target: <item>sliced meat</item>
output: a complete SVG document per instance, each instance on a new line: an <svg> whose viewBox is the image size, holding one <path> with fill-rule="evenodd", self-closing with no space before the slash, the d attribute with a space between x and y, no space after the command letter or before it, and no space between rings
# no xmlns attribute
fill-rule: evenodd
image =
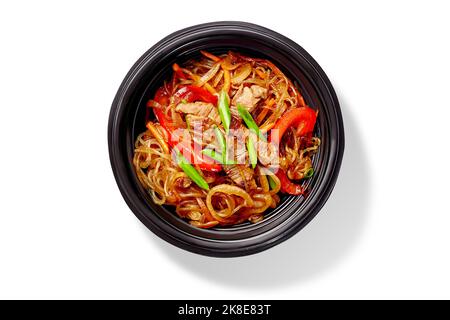
<svg viewBox="0 0 450 320"><path fill-rule="evenodd" d="M176 185L181 188L187 188L191 185L192 181L191 179L183 177L176 179Z"/></svg>
<svg viewBox="0 0 450 320"><path fill-rule="evenodd" d="M233 116L231 121L230 128L230 132L232 139L228 138L227 143L228 155L236 161L241 164L245 163L247 154L246 147L245 143L249 133L249 130L243 125L242 120L237 118Z"/></svg>
<svg viewBox="0 0 450 320"><path fill-rule="evenodd" d="M188 114L192 114L197 116L210 118L212 120L216 123L220 123L220 117L217 110L214 106L214 105L210 103L200 102L195 102L191 103L181 103L177 105L175 109L176 111Z"/></svg>
<svg viewBox="0 0 450 320"><path fill-rule="evenodd" d="M232 116L230 125L230 129L237 130L238 130L244 127L243 126L241 118L237 116Z"/></svg>
<svg viewBox="0 0 450 320"><path fill-rule="evenodd" d="M201 116L190 114L186 114L185 119L188 124L192 127L197 126L203 126L203 120L205 120L205 118Z"/></svg>
<svg viewBox="0 0 450 320"><path fill-rule="evenodd" d="M253 85L250 87L245 87L241 86L234 96L232 100L231 111L235 116L239 116L236 106L240 104L246 108L250 112L252 112L261 98L265 98L267 94L267 89L257 85Z"/></svg>
<svg viewBox="0 0 450 320"><path fill-rule="evenodd" d="M246 165L232 165L228 166L225 166L225 171L230 178L239 186L246 189L247 190L256 189L257 187L256 183L253 177L254 177L254 170L249 167L244 166Z"/></svg>
<svg viewBox="0 0 450 320"><path fill-rule="evenodd" d="M263 140L259 140L258 143L258 160L265 166L277 166L279 161L279 156L278 147L271 143L267 142Z"/></svg>
<svg viewBox="0 0 450 320"><path fill-rule="evenodd" d="M215 139L215 134L212 128L214 121L209 118L204 117L190 114L186 114L186 121L189 125L192 131L200 134L194 134L194 141L201 145L207 144L206 145L213 143Z"/></svg>
<svg viewBox="0 0 450 320"><path fill-rule="evenodd" d="M251 88L252 93L255 99L256 98L266 98L267 93L267 89L257 85L253 85L249 88Z"/></svg>

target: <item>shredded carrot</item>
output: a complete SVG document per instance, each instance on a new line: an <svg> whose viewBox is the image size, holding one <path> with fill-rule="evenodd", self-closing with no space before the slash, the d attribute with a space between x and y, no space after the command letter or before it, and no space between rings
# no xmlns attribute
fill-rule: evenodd
<svg viewBox="0 0 450 320"><path fill-rule="evenodd" d="M258 125L263 121L267 114L269 110L273 105L275 102L275 98L274 100L273 98L269 100L266 105L263 109L258 116L256 120L256 122Z"/></svg>
<svg viewBox="0 0 450 320"><path fill-rule="evenodd" d="M175 73L179 78L186 79L186 74L185 76L184 72L180 66L176 63L174 63L172 67ZM175 80L175 77L173 77L173 80Z"/></svg>
<svg viewBox="0 0 450 320"><path fill-rule="evenodd" d="M278 115L275 115L274 113L261 125L260 130L261 131L264 133L269 131L270 130L275 126ZM271 119L274 118L275 118L275 120Z"/></svg>
<svg viewBox="0 0 450 320"><path fill-rule="evenodd" d="M230 89L231 81L231 76L229 70L224 69L224 82L223 89L227 94Z"/></svg>
<svg viewBox="0 0 450 320"><path fill-rule="evenodd" d="M170 151L168 146L166 142L155 126L154 126L152 122L148 122L146 126L152 134L160 144L162 148L165 153L169 153Z"/></svg>
<svg viewBox="0 0 450 320"><path fill-rule="evenodd" d="M201 54L210 59L216 62L220 61L221 59L218 57L206 51L202 50L200 50Z"/></svg>
<svg viewBox="0 0 450 320"><path fill-rule="evenodd" d="M272 129L275 125L275 122L273 122L271 123L264 124L261 128L260 126L260 132L265 133Z"/></svg>
<svg viewBox="0 0 450 320"><path fill-rule="evenodd" d="M218 93L217 92L209 83L205 83L204 85L205 89L209 91L210 93L214 95Z"/></svg>
<svg viewBox="0 0 450 320"><path fill-rule="evenodd" d="M266 116L268 112L269 109L267 108L263 108L263 109L259 114L256 120L256 123L259 125L263 120Z"/></svg>
<svg viewBox="0 0 450 320"><path fill-rule="evenodd" d="M265 79L266 77L266 73L265 73L258 69L255 69L256 72L260 78Z"/></svg>
<svg viewBox="0 0 450 320"><path fill-rule="evenodd" d="M217 91L208 83L206 83L202 86L212 94L217 94ZM197 75L190 72L188 74L193 81L198 82L200 80L200 76Z"/></svg>
<svg viewBox="0 0 450 320"><path fill-rule="evenodd" d="M298 105L299 103L300 107L304 107L306 106L303 96L299 94L298 97L299 95L299 100Z"/></svg>

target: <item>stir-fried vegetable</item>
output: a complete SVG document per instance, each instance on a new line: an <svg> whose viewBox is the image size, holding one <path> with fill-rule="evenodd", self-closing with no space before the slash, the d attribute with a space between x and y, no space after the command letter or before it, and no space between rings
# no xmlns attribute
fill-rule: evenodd
<svg viewBox="0 0 450 320"><path fill-rule="evenodd" d="M221 59L218 57L209 52L202 50L200 50L200 53L206 57L216 62L220 61Z"/></svg>
<svg viewBox="0 0 450 320"><path fill-rule="evenodd" d="M211 158L215 160L220 163L224 163L224 158L221 153L214 151L216 150L208 149L204 149L203 148L202 153Z"/></svg>
<svg viewBox="0 0 450 320"><path fill-rule="evenodd" d="M217 104L217 97L205 89L201 87L193 85L186 85L181 87L178 91L174 93L173 98L174 96L174 103L177 104L183 100L187 102L201 101L211 103L215 105Z"/></svg>
<svg viewBox="0 0 450 320"><path fill-rule="evenodd" d="M267 175L268 181L271 189L275 189L277 185L276 183L271 176L272 175Z"/></svg>
<svg viewBox="0 0 450 320"><path fill-rule="evenodd" d="M237 108L238 112L240 116L244 121L249 129L253 130L258 136L261 140L266 141L265 137L264 136L260 131L258 126L246 108L239 104L238 103Z"/></svg>
<svg viewBox="0 0 450 320"><path fill-rule="evenodd" d="M304 178L308 178L312 177L314 173L314 169L313 168L309 168L311 169L307 169L309 170L305 173Z"/></svg>
<svg viewBox="0 0 450 320"><path fill-rule="evenodd" d="M220 63L218 62L205 74L201 77L200 78L195 84L200 87L204 85L214 77L219 70L220 68Z"/></svg>
<svg viewBox="0 0 450 320"><path fill-rule="evenodd" d="M248 77L252 71L252 68L250 64L248 63L247 63L237 68L235 76L231 79L231 82L234 84L238 84L242 83L242 81Z"/></svg>
<svg viewBox="0 0 450 320"><path fill-rule="evenodd" d="M180 167L191 180L195 182L198 186L202 188L202 189L209 190L209 186L208 184L200 174L188 161L181 153L180 151L176 150L177 160L178 164Z"/></svg>
<svg viewBox="0 0 450 320"><path fill-rule="evenodd" d="M230 160L227 159L227 153L226 140L219 128L215 125L214 126L214 132L222 153L216 152L215 150L207 149L202 150L202 153L207 156L222 164L233 164L234 162Z"/></svg>
<svg viewBox="0 0 450 320"><path fill-rule="evenodd" d="M218 162L222 164L229 165L231 165L236 164L234 160L228 159L223 155L222 154L211 149L203 149L202 152L205 155Z"/></svg>
<svg viewBox="0 0 450 320"><path fill-rule="evenodd" d="M302 136L307 134L313 131L315 125L316 119L316 112L311 108L306 106L303 107L292 109L288 111L277 121L275 125L272 129L272 132L276 132L278 134L271 134L270 140L276 144L280 143L281 139L288 128L293 127L298 127L297 134L298 136Z"/></svg>
<svg viewBox="0 0 450 320"><path fill-rule="evenodd" d="M152 122L148 122L146 126L152 134L157 140L165 153L169 153L169 147L164 139L153 124Z"/></svg>
<svg viewBox="0 0 450 320"><path fill-rule="evenodd" d="M281 183L281 191L292 195L298 195L303 194L303 189L301 185L293 183L287 176L285 172L280 168L276 173L276 175L279 179Z"/></svg>
<svg viewBox="0 0 450 320"><path fill-rule="evenodd" d="M221 149L222 153L225 153L226 149L226 140L219 128L215 125L214 124L214 129L215 135Z"/></svg>
<svg viewBox="0 0 450 320"><path fill-rule="evenodd" d="M247 148L249 155L250 165L251 163L252 168L255 168L257 163L257 153L255 145L256 144L255 137L254 139L255 134L253 130L251 130L251 132L248 138L247 143Z"/></svg>
<svg viewBox="0 0 450 320"><path fill-rule="evenodd" d="M228 135L230 126L231 120L231 112L229 106L229 99L228 95L226 91L222 90L220 93L218 107L219 114L226 133L227 133Z"/></svg>
<svg viewBox="0 0 450 320"><path fill-rule="evenodd" d="M314 110L306 106L303 107L296 108L286 112L276 123L272 130L279 130L271 132L270 141L274 143L279 144L284 134L288 128L297 126L297 135L302 136L312 132L314 128L317 115ZM287 193L294 195L298 195L303 193L303 189L301 185L291 182L284 171L280 168L276 174L281 182L281 191ZM309 178L313 175L314 171L312 168L306 172L304 178Z"/></svg>
<svg viewBox="0 0 450 320"><path fill-rule="evenodd" d="M226 93L228 93L230 89L231 84L231 80L230 71L225 69L224 70L224 84L222 90L223 91ZM222 66L223 68L223 63Z"/></svg>
<svg viewBox="0 0 450 320"><path fill-rule="evenodd" d="M186 75L185 75L180 66L176 63L173 64L173 69L175 73L176 73L178 77L183 79L187 79Z"/></svg>

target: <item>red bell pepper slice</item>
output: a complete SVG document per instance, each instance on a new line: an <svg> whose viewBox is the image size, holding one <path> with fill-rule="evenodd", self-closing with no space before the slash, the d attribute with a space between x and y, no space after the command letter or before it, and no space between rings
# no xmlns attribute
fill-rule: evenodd
<svg viewBox="0 0 450 320"><path fill-rule="evenodd" d="M174 104L177 104L184 100L187 102L201 101L211 103L217 105L218 97L212 94L204 88L192 85L186 85L182 87L173 95L174 99Z"/></svg>
<svg viewBox="0 0 450 320"><path fill-rule="evenodd" d="M293 195L299 195L303 193L303 188L301 185L291 182L290 180L284 171L280 168L276 173L276 175L280 180L281 186L280 190L285 193L287 193Z"/></svg>
<svg viewBox="0 0 450 320"><path fill-rule="evenodd" d="M177 63L174 63L173 66L173 70L178 77L182 79L187 79L187 77L181 68Z"/></svg>
<svg viewBox="0 0 450 320"><path fill-rule="evenodd" d="M278 120L273 128L272 127L271 133L278 129L278 135L271 134L271 141L277 144L280 143L283 136L287 129L293 126L298 127L297 135L302 136L307 134L313 131L315 124L317 116L315 110L309 107L305 106L305 107L296 108L288 111Z"/></svg>
<svg viewBox="0 0 450 320"><path fill-rule="evenodd" d="M277 121L271 132L270 141L278 145L279 145L283 136L287 129L293 126L297 126L297 134L302 136L312 132L314 128L317 116L315 111L311 108L306 106L304 107L296 108L288 111ZM281 183L281 191L293 195L299 195L303 193L303 189L301 185L291 182L285 172L280 167L276 174ZM274 130L278 130L277 134L274 134Z"/></svg>

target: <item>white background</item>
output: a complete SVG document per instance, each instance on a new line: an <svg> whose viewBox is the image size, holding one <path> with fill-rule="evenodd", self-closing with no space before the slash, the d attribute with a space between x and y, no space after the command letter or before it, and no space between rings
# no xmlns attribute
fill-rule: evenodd
<svg viewBox="0 0 450 320"><path fill-rule="evenodd" d="M257 1L190 1L71 1L8 1L0 5L0 244L0 298L124 298L199 299L408 298L450 298L449 133L450 128L449 79L450 72L449 9L446 1ZM304 47L321 65L334 85L342 107L346 134L346 149L340 176L332 196L318 216L295 237L268 251L249 257L230 259L208 258L185 252L162 241L145 228L134 216L121 197L110 168L107 145L107 123L110 105L123 77L140 55L161 38L178 29L202 22L233 19L258 23L286 35Z"/></svg>

